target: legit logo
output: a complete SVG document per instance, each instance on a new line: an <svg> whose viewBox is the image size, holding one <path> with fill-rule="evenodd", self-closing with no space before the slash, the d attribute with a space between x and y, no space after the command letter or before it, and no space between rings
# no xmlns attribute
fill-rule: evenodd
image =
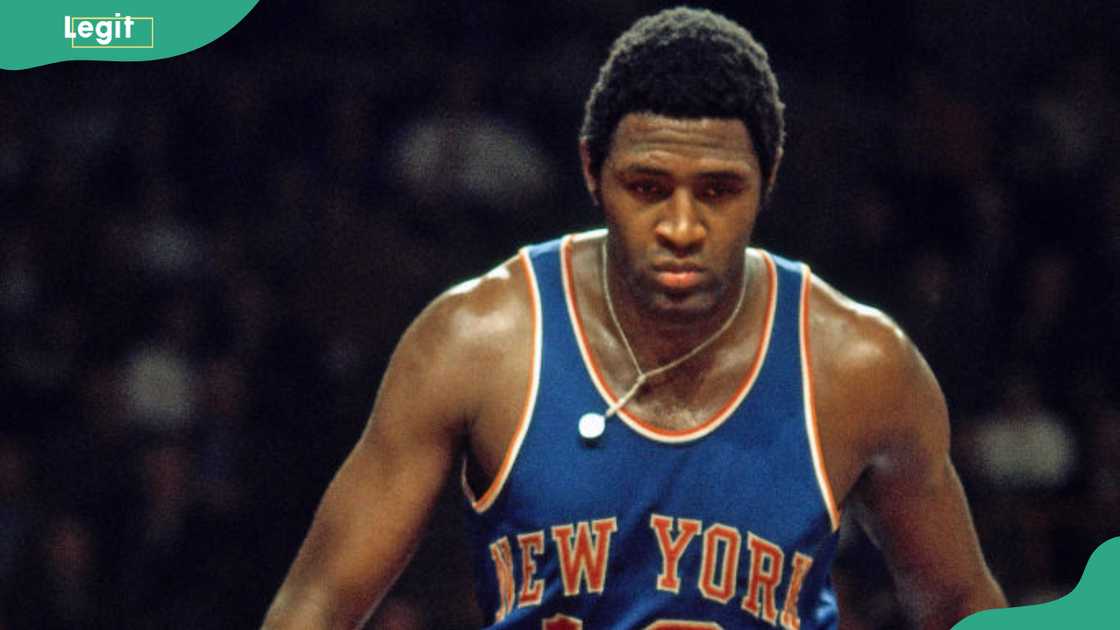
<svg viewBox="0 0 1120 630"><path fill-rule="evenodd" d="M71 41L71 48L154 48L154 17L142 17L122 16L116 12L113 17L78 17L64 16L64 36Z"/></svg>

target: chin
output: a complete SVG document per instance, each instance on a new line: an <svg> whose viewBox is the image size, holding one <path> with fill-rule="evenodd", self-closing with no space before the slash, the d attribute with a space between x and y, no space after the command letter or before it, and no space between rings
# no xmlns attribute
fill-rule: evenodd
<svg viewBox="0 0 1120 630"><path fill-rule="evenodd" d="M662 292L653 293L649 306L651 311L667 319L675 320L680 323L689 323L709 317L718 310L719 303L710 292L695 292L684 294L673 294Z"/></svg>

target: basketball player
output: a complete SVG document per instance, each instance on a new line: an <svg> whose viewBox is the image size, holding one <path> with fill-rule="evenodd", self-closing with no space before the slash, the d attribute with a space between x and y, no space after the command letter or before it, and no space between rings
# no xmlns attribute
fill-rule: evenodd
<svg viewBox="0 0 1120 630"><path fill-rule="evenodd" d="M607 228L529 247L492 272L448 291L422 313L402 338L382 383L368 426L328 489L307 538L265 621L266 628L352 628L362 624L405 566L445 479L461 474L473 531L480 604L492 626L540 629L836 628L839 615L828 577L842 511L850 511L881 547L914 627L943 630L973 611L1006 605L982 557L963 493L950 459L946 403L926 363L898 327L879 311L852 302L801 265L748 246L755 221L773 187L782 153L783 108L765 52L743 28L707 11L676 9L640 20L616 41L587 103L580 149L587 188L604 213Z"/></svg>

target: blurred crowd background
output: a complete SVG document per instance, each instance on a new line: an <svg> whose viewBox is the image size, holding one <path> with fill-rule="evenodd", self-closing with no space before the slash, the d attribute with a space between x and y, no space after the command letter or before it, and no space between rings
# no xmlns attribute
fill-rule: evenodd
<svg viewBox="0 0 1120 630"><path fill-rule="evenodd" d="M319 497L364 424L389 353L410 319L443 289L500 263L523 244L600 224L579 179L576 140L583 103L612 39L639 16L668 5L656 2L298 2L263 1L229 34L190 55L143 64L72 62L0 76L0 628L247 628L257 626L308 526ZM757 243L809 263L836 287L893 315L914 339L941 380L953 418L953 448L990 564L1014 603L1045 601L1069 592L1094 548L1120 531L1120 406L1116 353L1120 306L1120 56L1111 44L1120 21L1112 2L806 2L785 3L708 3L747 26L767 46L787 104L788 146L776 194L758 229ZM478 624L457 531L461 518L456 484L451 484L417 559L370 627L459 628ZM903 627L883 565L867 540L849 527L835 572L839 590L859 594L845 611L847 629Z"/></svg>

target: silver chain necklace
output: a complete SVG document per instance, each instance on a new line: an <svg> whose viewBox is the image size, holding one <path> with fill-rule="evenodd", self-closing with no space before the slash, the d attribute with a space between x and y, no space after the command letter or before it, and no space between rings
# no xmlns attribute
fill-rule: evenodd
<svg viewBox="0 0 1120 630"><path fill-rule="evenodd" d="M665 364L647 371L643 371L616 314L610 292L607 267L607 237L604 236L601 247L602 280L604 296L611 319L638 376L629 390L602 414L590 412L580 417L578 426L581 437L588 442L596 441L605 431L605 421L626 405L640 390L643 385L651 378L669 371L699 354L725 333L740 312L746 293L746 274L744 261L744 273L738 300L732 313L719 329L704 341L685 354Z"/></svg>

